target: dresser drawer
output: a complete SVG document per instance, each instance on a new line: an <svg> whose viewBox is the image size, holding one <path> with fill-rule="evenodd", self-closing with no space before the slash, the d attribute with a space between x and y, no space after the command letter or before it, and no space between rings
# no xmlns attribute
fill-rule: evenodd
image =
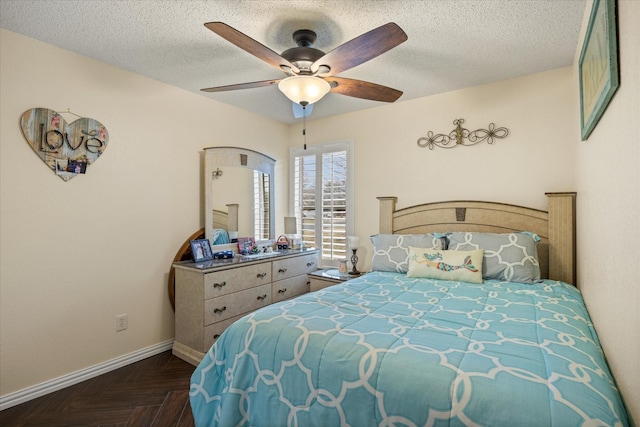
<svg viewBox="0 0 640 427"><path fill-rule="evenodd" d="M306 274L305 274L283 280L278 281L273 283L272 294L273 302L276 302L291 298L298 295L309 292L310 288L310 282Z"/></svg>
<svg viewBox="0 0 640 427"><path fill-rule="evenodd" d="M247 313L245 313L226 320L214 323L209 325L204 328L204 348L206 352L225 330L232 324L237 320L243 317Z"/></svg>
<svg viewBox="0 0 640 427"><path fill-rule="evenodd" d="M221 296L251 288L260 285L271 283L271 262L262 263L251 265L205 274L204 285L204 298L206 299Z"/></svg>
<svg viewBox="0 0 640 427"><path fill-rule="evenodd" d="M304 274L317 270L317 253L297 257L289 258L273 261L273 269L272 280L277 281Z"/></svg>
<svg viewBox="0 0 640 427"><path fill-rule="evenodd" d="M229 294L219 297L209 299L205 301L204 324L207 325L234 317L244 313L247 313L270 304L272 300L271 295L271 284L267 284L258 287Z"/></svg>

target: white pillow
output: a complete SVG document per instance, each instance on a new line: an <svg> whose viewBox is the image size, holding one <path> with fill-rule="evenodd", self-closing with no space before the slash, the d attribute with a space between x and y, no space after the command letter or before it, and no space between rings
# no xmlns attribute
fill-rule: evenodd
<svg viewBox="0 0 640 427"><path fill-rule="evenodd" d="M482 283L482 266L484 250L460 251L438 250L426 248L409 247L409 269L407 273L407 277L419 277L455 281L461 281L473 283Z"/></svg>

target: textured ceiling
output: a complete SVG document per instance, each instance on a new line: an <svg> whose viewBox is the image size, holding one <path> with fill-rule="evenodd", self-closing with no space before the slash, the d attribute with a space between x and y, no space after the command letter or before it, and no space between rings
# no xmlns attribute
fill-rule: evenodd
<svg viewBox="0 0 640 427"><path fill-rule="evenodd" d="M0 0L0 27L134 72L286 123L295 123L290 102L274 86L221 93L203 93L200 88L281 78L284 74L226 41L204 27L205 22L222 21L279 53L295 45L290 35L297 29L310 29L319 34L314 47L326 52L370 30L388 22L395 22L408 34L408 41L382 55L343 73L338 76L370 81L405 92L397 102L571 65L573 60L585 8L585 0L364 0L360 1L278 0ZM330 93L315 105L311 119L379 106L379 102L363 100Z"/></svg>

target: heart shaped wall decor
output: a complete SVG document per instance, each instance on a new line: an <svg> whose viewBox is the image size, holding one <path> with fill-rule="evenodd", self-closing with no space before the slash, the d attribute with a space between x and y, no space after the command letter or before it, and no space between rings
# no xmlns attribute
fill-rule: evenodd
<svg viewBox="0 0 640 427"><path fill-rule="evenodd" d="M58 112L44 108L34 108L25 112L21 117L21 126L23 134L28 142L43 162L66 182L79 174L84 174L89 166L99 158L106 148L109 136L106 127L99 122L90 118L80 118L67 124Z"/></svg>

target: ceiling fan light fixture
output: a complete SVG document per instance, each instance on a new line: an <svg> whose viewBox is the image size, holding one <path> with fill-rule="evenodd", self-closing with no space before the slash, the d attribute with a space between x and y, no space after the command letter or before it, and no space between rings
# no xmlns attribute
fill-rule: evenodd
<svg viewBox="0 0 640 427"><path fill-rule="evenodd" d="M314 76L298 75L285 78L278 83L278 88L287 98L296 103L303 105L314 104L325 96L331 90L331 85L323 79Z"/></svg>

